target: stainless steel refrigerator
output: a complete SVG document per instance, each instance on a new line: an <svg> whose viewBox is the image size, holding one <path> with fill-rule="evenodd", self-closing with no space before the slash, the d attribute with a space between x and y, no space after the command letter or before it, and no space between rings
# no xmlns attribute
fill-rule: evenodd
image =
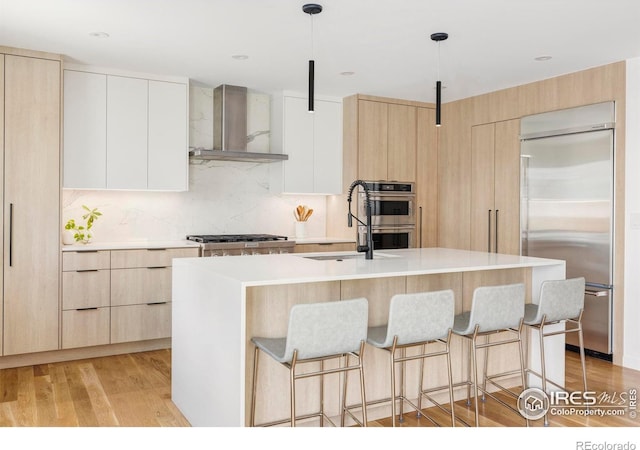
<svg viewBox="0 0 640 450"><path fill-rule="evenodd" d="M612 101L526 117L521 120L521 247L523 255L566 260L566 278L583 276L586 280L585 307L583 317L584 345L588 353L610 360L612 356L612 310L614 290L613 281L613 215L615 106ZM567 345L578 346L577 332L567 335Z"/></svg>

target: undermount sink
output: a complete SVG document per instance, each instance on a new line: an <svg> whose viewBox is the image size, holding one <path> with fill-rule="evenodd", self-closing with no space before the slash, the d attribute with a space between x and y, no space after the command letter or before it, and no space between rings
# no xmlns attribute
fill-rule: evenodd
<svg viewBox="0 0 640 450"><path fill-rule="evenodd" d="M339 261L350 259L365 259L366 253L348 253L346 254L326 254L310 256L304 256L304 258L309 259L320 261L330 260ZM379 259L392 258L397 257L396 255L386 254L374 253L373 259Z"/></svg>

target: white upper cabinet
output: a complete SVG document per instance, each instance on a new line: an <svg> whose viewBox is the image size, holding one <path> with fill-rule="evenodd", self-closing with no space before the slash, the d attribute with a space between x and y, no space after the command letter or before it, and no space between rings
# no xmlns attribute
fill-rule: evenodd
<svg viewBox="0 0 640 450"><path fill-rule="evenodd" d="M162 190L173 191L188 191L188 79L155 79L151 76L102 71L80 66L73 66L64 70L64 187L79 189Z"/></svg>
<svg viewBox="0 0 640 450"><path fill-rule="evenodd" d="M187 122L187 108L188 88L186 84L155 81L149 81L148 141L148 188L156 190L168 190L179 191L188 189L188 172L187 145L188 137Z"/></svg>
<svg viewBox="0 0 640 450"><path fill-rule="evenodd" d="M107 177L106 189L147 189L147 146L148 142L147 131L148 81L143 79L115 76L107 76L107 119L106 123L107 147Z"/></svg>
<svg viewBox="0 0 640 450"><path fill-rule="evenodd" d="M307 111L308 101L306 96L285 92L280 98L276 98L273 104L272 149L282 148L282 152L288 155L288 160L271 165L271 189L276 192L289 193L340 194L342 189L342 100L338 98L316 97L313 114Z"/></svg>
<svg viewBox="0 0 640 450"><path fill-rule="evenodd" d="M106 105L107 75L64 70L64 187L93 188L104 188L106 184Z"/></svg>

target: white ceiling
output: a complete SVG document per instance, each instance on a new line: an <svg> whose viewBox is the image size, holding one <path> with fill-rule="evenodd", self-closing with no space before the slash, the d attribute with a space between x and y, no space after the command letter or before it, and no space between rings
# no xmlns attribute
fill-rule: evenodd
<svg viewBox="0 0 640 450"><path fill-rule="evenodd" d="M446 87L442 94L444 102L640 56L640 0L319 0L325 10L313 18L314 55L316 63L316 94L342 96L359 93L434 102L438 62L438 45L429 39L432 32L448 32L450 38L440 44L440 77ZM0 0L0 45L60 53L73 62L154 74L185 76L196 82L208 85L233 84L271 93L284 89L304 92L307 87L307 61L311 55L312 19L301 10L306 1L296 0ZM107 32L111 37L101 39L89 36L93 32ZM533 59L543 55L553 56L550 61L538 62ZM237 54L249 55L245 61L231 59ZM346 71L356 72L351 76L339 75Z"/></svg>

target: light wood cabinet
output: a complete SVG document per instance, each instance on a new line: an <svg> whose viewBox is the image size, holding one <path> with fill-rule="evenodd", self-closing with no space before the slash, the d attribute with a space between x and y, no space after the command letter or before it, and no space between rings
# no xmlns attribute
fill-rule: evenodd
<svg viewBox="0 0 640 450"><path fill-rule="evenodd" d="M75 252L63 252L62 293L62 348L66 349L110 344L110 266L109 251L77 251Z"/></svg>
<svg viewBox="0 0 640 450"><path fill-rule="evenodd" d="M64 71L65 112L64 133L64 188L86 188L188 191L188 80L152 79L148 75L109 73L87 66L69 65Z"/></svg>
<svg viewBox="0 0 640 450"><path fill-rule="evenodd" d="M171 336L171 303L160 303L156 304L149 304L111 307L111 344L134 341L163 338Z"/></svg>
<svg viewBox="0 0 640 450"><path fill-rule="evenodd" d="M342 99L326 97L315 98L315 111L312 115L307 111L308 101L304 95L287 92L273 102L273 121L271 145L289 156L287 160L270 167L271 191L279 193L339 194L342 190Z"/></svg>
<svg viewBox="0 0 640 450"><path fill-rule="evenodd" d="M416 162L416 183L417 219L418 247L438 247L438 168L437 129L434 125L435 121L435 113L433 109L418 107L417 112L417 138L416 145L417 151Z"/></svg>
<svg viewBox="0 0 640 450"><path fill-rule="evenodd" d="M416 181L416 146L417 106L405 105L366 100L359 100L358 105L358 173L359 179L372 180Z"/></svg>
<svg viewBox="0 0 640 450"><path fill-rule="evenodd" d="M59 349L59 294L60 189L61 63L59 58L22 56L23 51L16 54L5 54L3 76L4 80L3 119L0 127L3 131L3 155L4 165L2 172L3 200L3 330L3 355L13 355Z"/></svg>
<svg viewBox="0 0 640 450"><path fill-rule="evenodd" d="M63 252L63 287L62 344L65 349L171 337L172 258L199 256L199 248L189 248L172 248Z"/></svg>
<svg viewBox="0 0 640 450"><path fill-rule="evenodd" d="M519 120L512 120L473 126L471 133L471 250L516 254L520 253L519 216L519 174L520 168L519 145Z"/></svg>

